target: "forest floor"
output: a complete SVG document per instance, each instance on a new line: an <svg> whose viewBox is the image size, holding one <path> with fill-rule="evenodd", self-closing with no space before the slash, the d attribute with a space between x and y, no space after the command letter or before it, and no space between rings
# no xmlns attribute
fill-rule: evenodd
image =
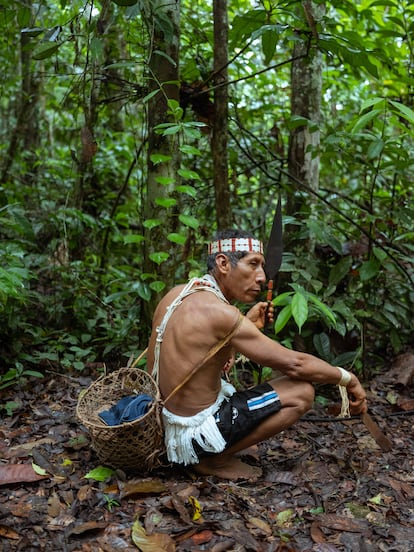
<svg viewBox="0 0 414 552"><path fill-rule="evenodd" d="M263 467L263 475L256 483L223 481L213 477L198 477L189 470L166 466L150 473L133 476L118 471L106 476L101 468L97 473L104 481L85 476L100 465L87 434L74 415L78 396L97 375L65 375L49 372L44 379L32 378L26 385L0 390L0 551L103 552L122 551L162 552L185 551L324 552L347 551L375 552L379 551L412 552L414 548L414 472L413 397L414 355L404 354L391 371L373 378L367 387L371 415L392 442L392 451L382 451L359 418L342 421L334 418L335 395L333 390L328 404L317 406L293 427L261 445L246 461Z"/></svg>

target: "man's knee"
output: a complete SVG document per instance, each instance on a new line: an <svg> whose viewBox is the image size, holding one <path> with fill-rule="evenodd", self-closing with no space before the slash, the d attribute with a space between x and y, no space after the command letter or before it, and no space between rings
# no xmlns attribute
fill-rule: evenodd
<svg viewBox="0 0 414 552"><path fill-rule="evenodd" d="M299 406L303 412L308 411L312 406L314 401L315 395L315 390L313 386L310 382L305 382L303 381L299 390L298 396Z"/></svg>
<svg viewBox="0 0 414 552"><path fill-rule="evenodd" d="M286 379L283 383L279 380L274 386L278 392L281 402L283 408L293 408L297 410L300 416L306 412L312 407L315 395L315 391L313 386L310 382L302 381L294 381Z"/></svg>

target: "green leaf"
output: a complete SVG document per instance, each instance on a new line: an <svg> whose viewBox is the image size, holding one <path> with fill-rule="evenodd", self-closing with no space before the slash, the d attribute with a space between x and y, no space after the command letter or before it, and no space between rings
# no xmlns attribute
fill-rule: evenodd
<svg viewBox="0 0 414 552"><path fill-rule="evenodd" d="M339 261L336 265L332 267L330 271L328 280L330 285L336 286L341 280L347 276L352 265L352 256L346 256Z"/></svg>
<svg viewBox="0 0 414 552"><path fill-rule="evenodd" d="M183 168L179 168L177 172L183 178L191 180L200 180L200 176L194 171L187 169Z"/></svg>
<svg viewBox="0 0 414 552"><path fill-rule="evenodd" d="M150 157L151 162L155 165L159 164L159 163L171 161L172 157L171 155L156 154L152 154Z"/></svg>
<svg viewBox="0 0 414 552"><path fill-rule="evenodd" d="M32 463L32 467L36 474L43 476L47 475L47 471L45 469L38 465L33 462Z"/></svg>
<svg viewBox="0 0 414 552"><path fill-rule="evenodd" d="M291 304L288 304L279 312L274 325L274 330L275 334L278 334L286 325L292 316L292 313Z"/></svg>
<svg viewBox="0 0 414 552"><path fill-rule="evenodd" d="M364 115L358 118L351 131L354 134L358 133L361 129L367 126L371 121L379 116L384 111L381 109L374 109L364 114Z"/></svg>
<svg viewBox="0 0 414 552"><path fill-rule="evenodd" d="M106 466L97 466L99 467L93 469L87 473L84 477L85 478L103 482L110 478L115 472L115 470Z"/></svg>
<svg viewBox="0 0 414 552"><path fill-rule="evenodd" d="M179 148L182 153L190 155L201 155L202 152L197 148L193 146L186 144L184 144L179 147Z"/></svg>
<svg viewBox="0 0 414 552"><path fill-rule="evenodd" d="M297 291L293 296L291 305L292 313L294 319L298 327L300 333L303 325L306 321L308 317L308 304L307 300L303 294Z"/></svg>
<svg viewBox="0 0 414 552"><path fill-rule="evenodd" d="M33 51L32 57L36 60L42 60L52 56L58 50L62 43L57 43L53 42L53 43L48 42L46 43L41 43L36 46Z"/></svg>
<svg viewBox="0 0 414 552"><path fill-rule="evenodd" d="M155 181L163 185L164 186L169 186L175 183L175 178L171 176L160 176L162 175L155 177Z"/></svg>
<svg viewBox="0 0 414 552"><path fill-rule="evenodd" d="M145 96L144 96L142 100L145 104L146 103L151 99L157 95L161 90L159 89L157 89L152 91Z"/></svg>
<svg viewBox="0 0 414 552"><path fill-rule="evenodd" d="M177 200L173 198L164 198L160 197L155 199L155 204L165 208L169 208L176 205L177 204Z"/></svg>
<svg viewBox="0 0 414 552"><path fill-rule="evenodd" d="M151 289L157 293L163 292L162 291L165 289L166 285L164 282L160 281L156 280L158 281L151 282L149 286L150 288Z"/></svg>
<svg viewBox="0 0 414 552"><path fill-rule="evenodd" d="M152 261L158 265L162 264L165 261L170 257L169 253L160 251L162 252L154 252L149 255L149 257Z"/></svg>
<svg viewBox="0 0 414 552"><path fill-rule="evenodd" d="M23 373L24 376L30 376L40 378L44 378L44 374L43 374L40 372L33 370L24 370Z"/></svg>
<svg viewBox="0 0 414 552"><path fill-rule="evenodd" d="M177 244L182 245L185 243L187 238L184 235L176 233L170 233L169 235L168 233L167 239L172 242Z"/></svg>
<svg viewBox="0 0 414 552"><path fill-rule="evenodd" d="M181 193L184 193L194 198L195 198L197 194L197 190L192 186L188 185L179 185L181 186L177 186L176 190Z"/></svg>
<svg viewBox="0 0 414 552"><path fill-rule="evenodd" d="M140 243L145 240L144 236L139 234L128 234L124 236L123 237L123 243L126 244L136 243Z"/></svg>
<svg viewBox="0 0 414 552"><path fill-rule="evenodd" d="M378 275L381 266L379 262L375 259L371 259L366 261L360 266L359 270L359 274L362 281L367 281Z"/></svg>
<svg viewBox="0 0 414 552"><path fill-rule="evenodd" d="M330 340L328 336L325 332L321 332L323 333L313 335L313 343L317 352L322 359L329 361L331 356L331 351Z"/></svg>
<svg viewBox="0 0 414 552"><path fill-rule="evenodd" d="M307 296L309 302L316 306L323 316L324 316L329 320L331 321L334 326L336 326L336 317L333 311L316 296L312 293L308 293Z"/></svg>
<svg viewBox="0 0 414 552"><path fill-rule="evenodd" d="M143 225L145 228L152 229L161 225L162 223L163 222L159 219L148 219L143 222Z"/></svg>
<svg viewBox="0 0 414 552"><path fill-rule="evenodd" d="M263 30L262 37L262 48L264 56L264 62L267 66L270 63L275 53L276 47L279 39L278 26L272 25L266 25Z"/></svg>
<svg viewBox="0 0 414 552"><path fill-rule="evenodd" d="M179 215L179 219L181 223L195 230L199 228L200 224L198 220L194 217L190 215Z"/></svg>
<svg viewBox="0 0 414 552"><path fill-rule="evenodd" d="M406 120L413 124L414 124L414 112L412 109L405 105L395 101L391 100L389 100L391 105L393 105Z"/></svg>
<svg viewBox="0 0 414 552"><path fill-rule="evenodd" d="M368 160L369 159L374 159L378 157L379 157L383 150L385 145L383 140L380 138L373 141L368 148L367 153Z"/></svg>
<svg viewBox="0 0 414 552"><path fill-rule="evenodd" d="M291 303L291 299L293 294L293 292L284 292L284 293L277 295L272 301L273 306L281 306L286 305Z"/></svg>

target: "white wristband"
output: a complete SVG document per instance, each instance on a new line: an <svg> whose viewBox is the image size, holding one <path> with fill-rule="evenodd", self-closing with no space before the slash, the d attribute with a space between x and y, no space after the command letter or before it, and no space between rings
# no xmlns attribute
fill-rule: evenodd
<svg viewBox="0 0 414 552"><path fill-rule="evenodd" d="M338 384L338 385L342 386L347 387L351 380L351 373L338 366L336 367L340 370L341 376L341 378Z"/></svg>

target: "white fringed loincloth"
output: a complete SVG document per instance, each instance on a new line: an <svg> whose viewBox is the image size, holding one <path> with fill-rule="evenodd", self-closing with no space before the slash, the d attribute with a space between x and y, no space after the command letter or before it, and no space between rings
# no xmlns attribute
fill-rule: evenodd
<svg viewBox="0 0 414 552"><path fill-rule="evenodd" d="M206 451L214 453L219 453L224 450L226 443L217 427L215 420L214 415L224 400L228 397L232 396L236 391L233 385L221 379L221 389L214 404L196 414L190 417L185 417L173 414L164 407L162 412L165 434L165 442L168 460L172 462L186 465L198 463L199 460L193 446L193 439Z"/></svg>

